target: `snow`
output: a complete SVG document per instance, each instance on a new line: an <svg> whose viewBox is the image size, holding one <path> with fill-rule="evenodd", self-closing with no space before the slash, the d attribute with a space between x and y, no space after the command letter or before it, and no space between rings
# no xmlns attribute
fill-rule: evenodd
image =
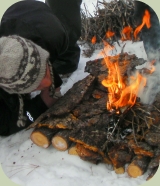
<svg viewBox="0 0 160 186"><path fill-rule="evenodd" d="M45 185L49 186L58 185L68 186L72 185L77 186L98 186L96 185L105 186L110 186L111 184L114 186L128 186L128 182L132 186L136 186L141 184L145 182L147 175L147 173L142 176L138 178L130 178L126 173L121 175L117 175L113 170L111 166L106 164L100 164L96 165L82 160L78 157L73 155L69 155L67 151L64 152L58 151L51 146L48 149L39 147L32 143L30 136L33 129L29 129L31 130L25 131L25 130L15 134L8 137L0 137L0 160L3 170L8 177L14 182L20 185L31 186L40 186ZM85 58L82 54L81 56L79 65L77 70L71 74L67 82L64 83L61 90L63 95L69 88L71 88L74 83L88 75L88 73L84 73L84 68L87 61L98 58L99 57L100 50L96 50L91 58ZM125 46L124 51L130 54L135 54L139 57L146 58L146 54L142 42L134 43L127 41ZM114 55L122 50L120 49L122 48L115 44L116 48L111 55ZM84 48L82 45L81 47L82 51ZM125 44L121 42L121 46Z"/></svg>
<svg viewBox="0 0 160 186"><path fill-rule="evenodd" d="M117 175L113 170L111 166L106 164L100 164L96 165L82 160L77 156L69 155L67 151L63 152L57 150L51 146L48 149L39 147L31 142L30 135L33 129L26 131L24 130L8 137L0 137L0 160L3 170L10 180L11 180L19 185L32 186L41 186L45 185L50 186L56 185L65 186L71 186L69 185L78 186L112 186L128 186L128 184L131 186L136 186L141 184L145 182L147 175L147 173L137 178L130 178L126 173L121 175ZM84 68L87 61L100 57L99 54L100 50L96 50L91 58L85 58L82 54L81 56L79 65L77 70L71 74L67 81L62 86L61 90L62 94L64 94L77 81L82 79L88 75L88 73L84 73ZM142 42L132 43L131 41L127 41L123 52L127 52L130 54L135 54L139 57L146 59L146 54ZM121 46L115 45L116 50L113 51L111 55L115 55L115 54L120 52L122 47L125 43L120 42ZM87 6L92 10L93 6L92 2L95 2L95 0L84 0ZM84 49L84 46L81 46L81 49Z"/></svg>

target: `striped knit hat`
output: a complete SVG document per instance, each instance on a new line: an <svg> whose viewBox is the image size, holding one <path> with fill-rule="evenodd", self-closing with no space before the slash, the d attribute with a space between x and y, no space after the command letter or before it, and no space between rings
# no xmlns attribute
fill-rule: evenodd
<svg viewBox="0 0 160 186"><path fill-rule="evenodd" d="M25 94L30 93L36 89L37 88L44 77L46 72L46 68L47 62L49 65L52 78L52 93L54 92L53 75L52 69L50 64L49 61L49 53L45 50L31 41L15 35L10 36L6 37L1 37L0 40L0 87L4 89L7 92L11 94L19 94L19 99L21 96L20 94ZM22 108L20 108L20 115L22 115L21 111L23 107L22 102L22 100L20 100L20 104Z"/></svg>
<svg viewBox="0 0 160 186"><path fill-rule="evenodd" d="M49 53L45 50L40 47L29 40L23 38L18 36L11 36L7 37L4 37L0 38L0 85L3 89L9 93L17 93L22 94L29 93L36 89L45 75L46 71L46 64L49 57Z"/></svg>

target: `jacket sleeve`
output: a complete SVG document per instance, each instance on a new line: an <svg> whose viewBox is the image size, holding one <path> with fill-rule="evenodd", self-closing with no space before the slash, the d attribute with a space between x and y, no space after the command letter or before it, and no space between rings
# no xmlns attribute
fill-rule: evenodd
<svg viewBox="0 0 160 186"><path fill-rule="evenodd" d="M18 128L17 123L19 112L19 102L18 95L14 94L9 94L1 89L0 90L0 135L3 136L7 136L13 134L22 130L29 126L37 117L48 109L47 107L42 100L40 96L41 95L38 95L34 98L29 100L25 99L23 100L24 104L23 111L23 115L26 116L26 125L23 127L19 127Z"/></svg>
<svg viewBox="0 0 160 186"><path fill-rule="evenodd" d="M41 95L37 95L35 98L27 100L24 100L24 114L27 118L27 122L26 125L28 126L32 123L44 112L48 109L48 108L42 100L40 96Z"/></svg>
<svg viewBox="0 0 160 186"><path fill-rule="evenodd" d="M11 134L19 131L23 129L18 127L17 126L17 122L19 110L19 105L18 96L14 94L9 94L0 88L0 135L5 136L7 136Z"/></svg>

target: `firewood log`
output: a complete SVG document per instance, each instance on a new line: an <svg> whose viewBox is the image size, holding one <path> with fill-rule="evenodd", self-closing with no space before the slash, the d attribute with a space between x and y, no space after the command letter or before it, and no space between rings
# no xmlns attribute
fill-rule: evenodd
<svg viewBox="0 0 160 186"><path fill-rule="evenodd" d="M93 98L98 99L102 98L106 96L106 92L96 89L95 89L92 94Z"/></svg>
<svg viewBox="0 0 160 186"><path fill-rule="evenodd" d="M151 160L148 166L148 169L154 169L154 168L159 166L160 158L160 146L157 147L159 148L155 148L154 152L154 156Z"/></svg>
<svg viewBox="0 0 160 186"><path fill-rule="evenodd" d="M73 155L78 155L77 150L77 148L76 143L72 143L68 150L68 154Z"/></svg>
<svg viewBox="0 0 160 186"><path fill-rule="evenodd" d="M93 100L91 99L88 101L84 101L79 105L73 109L73 115L82 120L86 119L84 118L92 117L96 115L101 114L105 112L107 113L106 105L107 97L108 96L104 96L103 98L97 100Z"/></svg>
<svg viewBox="0 0 160 186"><path fill-rule="evenodd" d="M60 131L53 136L51 141L54 148L55 148L60 151L66 151L70 146L72 142L69 140L70 130L62 130Z"/></svg>
<svg viewBox="0 0 160 186"><path fill-rule="evenodd" d="M116 174L124 174L125 172L125 168L123 167L118 167L120 168L113 167Z"/></svg>
<svg viewBox="0 0 160 186"><path fill-rule="evenodd" d="M76 143L80 143L81 144L86 148L95 152L97 152L101 154L103 156L104 156L103 147L104 143L106 142L107 138L106 132L97 130L96 131L94 127L84 127L82 128L78 128L78 129L71 132L69 139L74 142Z"/></svg>
<svg viewBox="0 0 160 186"><path fill-rule="evenodd" d="M57 130L55 130L45 127L38 127L34 129L30 136L30 138L33 142L35 144L38 146L45 148L48 148L50 146L52 137L56 134L54 133L57 133Z"/></svg>
<svg viewBox="0 0 160 186"><path fill-rule="evenodd" d="M118 62L120 67L120 71L123 76L127 73L127 71L135 69L136 66L144 64L146 61L142 58L137 58L136 55L130 55L127 53L121 53L121 54L113 56L108 56L108 60L113 63ZM96 59L98 60L89 61L86 63L85 72L87 72L97 77L104 74L107 76L107 67L104 59Z"/></svg>
<svg viewBox="0 0 160 186"><path fill-rule="evenodd" d="M41 127L43 126L53 129L73 129L76 123L79 122L81 122L72 114L67 114L65 115L64 115L60 117L50 117L43 121L37 124L37 127Z"/></svg>
<svg viewBox="0 0 160 186"><path fill-rule="evenodd" d="M140 155L152 157L154 156L154 152L151 146L148 144L144 142L137 142L137 145L134 140L130 140L128 143L128 146L133 149L133 150L136 155Z"/></svg>
<svg viewBox="0 0 160 186"><path fill-rule="evenodd" d="M91 61L86 62L85 71L86 72L90 73L92 75L96 76L96 77L100 75L100 74L104 74L107 75L108 70L106 64L104 63L102 58L100 59L98 59Z"/></svg>
<svg viewBox="0 0 160 186"><path fill-rule="evenodd" d="M152 170L151 168L148 176L146 180L147 181L151 179L156 173L159 167L160 166L154 167Z"/></svg>
<svg viewBox="0 0 160 186"><path fill-rule="evenodd" d="M117 144L110 148L108 152L108 155L112 163L115 168L119 168L125 166L126 163L130 163L133 155L129 148L124 144L118 143L120 144Z"/></svg>
<svg viewBox="0 0 160 186"><path fill-rule="evenodd" d="M139 155L137 156L134 157L134 158L127 168L127 172L130 177L137 178L139 176L143 175L147 169L149 161L149 158L145 156Z"/></svg>
<svg viewBox="0 0 160 186"><path fill-rule="evenodd" d="M91 92L92 89L95 82L95 77L91 75L88 75L87 77L82 80L79 81L73 85L73 87L66 92L65 96L63 96L50 108L36 119L35 122L28 127L27 130L34 127L39 123L41 123L44 119L45 121L48 117L55 116L60 116L71 112L71 110L75 109L73 108L82 101L83 98L84 100L86 95L88 97Z"/></svg>
<svg viewBox="0 0 160 186"><path fill-rule="evenodd" d="M102 162L103 158L99 153L93 151L86 148L82 145L78 143L76 144L77 150L77 154L78 152L79 157L85 161L87 161L91 162L95 164L97 164L101 162Z"/></svg>
<svg viewBox="0 0 160 186"><path fill-rule="evenodd" d="M151 132L148 132L145 136L145 141L152 146L158 146L160 143L160 133L158 133L150 131Z"/></svg>

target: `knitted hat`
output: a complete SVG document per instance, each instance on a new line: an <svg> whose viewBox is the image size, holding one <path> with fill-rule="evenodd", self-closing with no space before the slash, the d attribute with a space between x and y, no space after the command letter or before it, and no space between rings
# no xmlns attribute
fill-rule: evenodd
<svg viewBox="0 0 160 186"><path fill-rule="evenodd" d="M24 94L29 93L35 90L39 85L45 75L46 71L46 65L49 57L49 53L45 50L31 41L15 35L13 36L4 37L0 38L0 85L3 89L9 93L13 93Z"/></svg>
<svg viewBox="0 0 160 186"><path fill-rule="evenodd" d="M52 85L50 88L50 96L54 96L54 78L52 68L49 59L49 53L45 50L31 41L15 35L10 36L6 37L1 37L0 40L0 87L4 89L7 93L14 94L12 93L18 94L19 100L19 114L17 122L17 126L20 127L24 127L26 122L26 118L23 114L23 100L21 94L25 94L30 93L36 89L37 88L44 77L46 73L46 68L47 64L49 65L51 77L52 79Z"/></svg>

